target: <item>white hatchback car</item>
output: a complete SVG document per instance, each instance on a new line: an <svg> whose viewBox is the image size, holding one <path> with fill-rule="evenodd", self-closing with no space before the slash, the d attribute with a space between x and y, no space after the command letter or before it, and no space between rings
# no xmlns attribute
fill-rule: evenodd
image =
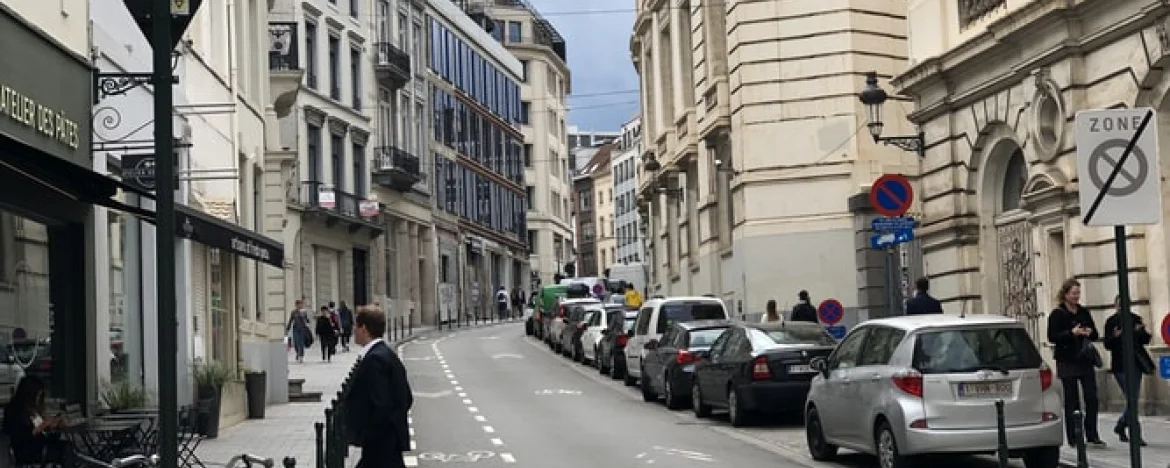
<svg viewBox="0 0 1170 468"><path fill-rule="evenodd" d="M901 468L909 465L913 456L928 454L994 454L998 446L997 402L1002 401L1007 446L1012 457L1023 457L1026 468L1056 468L1064 436L1061 391L1023 324L1008 317L993 315L920 315L870 320L854 328L827 359L814 359L810 365L820 373L813 379L805 407L805 422L808 447L813 459L825 461L835 457L839 446L878 456L881 468Z"/></svg>

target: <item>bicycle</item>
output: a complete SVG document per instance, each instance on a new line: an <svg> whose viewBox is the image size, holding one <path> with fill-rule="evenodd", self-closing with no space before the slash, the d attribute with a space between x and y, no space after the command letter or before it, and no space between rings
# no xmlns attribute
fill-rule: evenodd
<svg viewBox="0 0 1170 468"><path fill-rule="evenodd" d="M115 459L109 463L97 459L83 454L77 453L73 455L83 462L102 468L130 468L145 465L146 468L156 468L161 458L158 454L149 455L137 454ZM271 458L267 458L249 454L241 454L232 457L227 463L223 465L226 468L232 468L242 462L244 468L253 468L254 464L263 466L265 468L273 468L276 462Z"/></svg>

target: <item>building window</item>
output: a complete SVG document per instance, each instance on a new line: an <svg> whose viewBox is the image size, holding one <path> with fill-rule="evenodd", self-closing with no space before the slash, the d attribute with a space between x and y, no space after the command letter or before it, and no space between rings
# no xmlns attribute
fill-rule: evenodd
<svg viewBox="0 0 1170 468"><path fill-rule="evenodd" d="M527 241L529 252L536 252L537 243L538 239L538 231L534 230L527 230Z"/></svg>
<svg viewBox="0 0 1170 468"><path fill-rule="evenodd" d="M504 39L504 34L505 26L507 22L500 20L492 20L492 29L490 33L493 38L502 43Z"/></svg>
<svg viewBox="0 0 1170 468"><path fill-rule="evenodd" d="M521 79L526 82L528 81L528 77L529 61L527 60L521 60Z"/></svg>
<svg viewBox="0 0 1170 468"><path fill-rule="evenodd" d="M331 34L328 41L328 53L330 80L330 97L336 100L340 101L341 97L341 75L340 38Z"/></svg>
<svg viewBox="0 0 1170 468"><path fill-rule="evenodd" d="M523 155L525 167L531 168L533 163L532 158L533 144L523 144Z"/></svg>
<svg viewBox="0 0 1170 468"><path fill-rule="evenodd" d="M408 36L407 38L409 21L406 14L400 12L398 16L397 27L399 46L401 50L407 50L408 40Z"/></svg>
<svg viewBox="0 0 1170 468"><path fill-rule="evenodd" d="M317 56L317 24L307 21L305 23L305 57L306 79L306 85L312 89L317 89L318 82L317 67L318 69Z"/></svg>
<svg viewBox="0 0 1170 468"><path fill-rule="evenodd" d="M390 22L392 17L391 14L391 6L389 0L378 0L377 5L377 15L376 13L377 23L376 29L377 35L377 42L382 43L390 43L392 35Z"/></svg>
<svg viewBox="0 0 1170 468"><path fill-rule="evenodd" d="M521 101L520 106L519 123L523 125L528 125L530 122L530 103L526 101Z"/></svg>
<svg viewBox="0 0 1170 468"><path fill-rule="evenodd" d="M367 168L367 158L365 145L354 143L352 147L353 175L354 185L354 194L361 199L365 199L369 193L368 187L366 186Z"/></svg>
<svg viewBox="0 0 1170 468"><path fill-rule="evenodd" d="M1001 190L1001 213L1012 211L1020 208L1025 185L1026 185L1028 176L1027 165L1021 149L1017 149L1012 155L1005 169L1005 173L1006 177Z"/></svg>
<svg viewBox="0 0 1170 468"><path fill-rule="evenodd" d="M361 92L362 94L362 83L361 79L362 75L362 52L358 49L351 49L350 59L352 94L352 99L353 109L360 111L362 107Z"/></svg>
<svg viewBox="0 0 1170 468"><path fill-rule="evenodd" d="M440 283L449 283L450 273L450 257L444 253L440 258Z"/></svg>
<svg viewBox="0 0 1170 468"><path fill-rule="evenodd" d="M331 135L330 143L331 147L331 162L332 180L333 188L338 191L344 191L344 167L342 163L345 149L343 137L338 135Z"/></svg>
<svg viewBox="0 0 1170 468"><path fill-rule="evenodd" d="M323 179L322 169L323 164L322 157L322 128L309 123L307 126L307 153L309 168L308 173L309 181L316 182L321 182Z"/></svg>
<svg viewBox="0 0 1170 468"><path fill-rule="evenodd" d="M548 157L550 173L554 176L559 176L559 157L554 151L550 149Z"/></svg>
<svg viewBox="0 0 1170 468"><path fill-rule="evenodd" d="M349 12L351 17L355 19L359 17L360 12L359 7L360 0L350 0Z"/></svg>
<svg viewBox="0 0 1170 468"><path fill-rule="evenodd" d="M522 34L522 23L518 22L513 22L509 21L508 24L508 42L513 43L519 43L523 41Z"/></svg>

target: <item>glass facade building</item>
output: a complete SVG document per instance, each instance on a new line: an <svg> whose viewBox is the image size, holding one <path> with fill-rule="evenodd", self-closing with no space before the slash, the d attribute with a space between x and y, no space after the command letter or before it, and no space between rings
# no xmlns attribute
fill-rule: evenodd
<svg viewBox="0 0 1170 468"><path fill-rule="evenodd" d="M526 237L526 198L524 187L523 137L518 128L520 116L520 88L518 82L437 19L430 22L431 48L429 59L429 68L450 87L436 84L431 89L433 114L432 137L435 142L452 150L458 157L451 159L438 152L434 153L437 208L460 217L466 221L497 232L520 242Z"/></svg>

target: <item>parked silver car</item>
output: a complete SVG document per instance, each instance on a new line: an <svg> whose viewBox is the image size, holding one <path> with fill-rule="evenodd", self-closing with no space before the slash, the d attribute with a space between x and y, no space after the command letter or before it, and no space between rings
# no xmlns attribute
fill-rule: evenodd
<svg viewBox="0 0 1170 468"><path fill-rule="evenodd" d="M810 453L815 460L832 460L840 447L876 455L882 468L908 467L914 456L926 454L969 454L994 453L998 447L997 401L1003 400L1007 442L1011 456L1022 457L1027 468L1057 468L1060 450L1064 437L1061 393L1031 337L1021 323L1007 317L987 315L966 316L928 315L869 320L854 328L827 359L816 359L810 364L816 371L805 406L806 436Z"/></svg>

